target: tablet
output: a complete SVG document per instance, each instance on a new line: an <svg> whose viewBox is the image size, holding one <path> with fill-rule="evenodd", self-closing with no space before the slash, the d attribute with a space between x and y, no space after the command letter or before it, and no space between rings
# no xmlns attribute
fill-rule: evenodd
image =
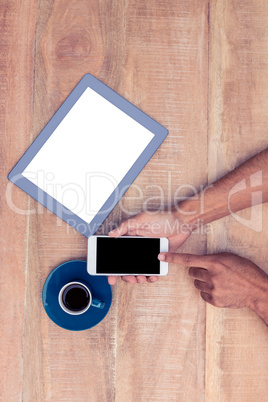
<svg viewBox="0 0 268 402"><path fill-rule="evenodd" d="M94 234L118 202L168 134L168 130L90 74L86 74L81 80L9 174L8 178L16 185L81 233L88 237Z"/></svg>

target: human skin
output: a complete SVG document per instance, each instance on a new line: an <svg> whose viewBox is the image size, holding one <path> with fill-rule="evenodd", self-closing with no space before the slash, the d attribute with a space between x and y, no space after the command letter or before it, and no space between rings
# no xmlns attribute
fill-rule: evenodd
<svg viewBox="0 0 268 402"><path fill-rule="evenodd" d="M170 253L165 253L167 260L174 257L170 255L179 248L189 237L193 230L197 229L200 225L205 225L228 215L232 212L236 212L245 208L261 203L268 202L268 148L248 160L244 163L223 177L207 187L201 193L189 198L167 210L153 211L145 211L124 221L114 230L109 233L110 236L116 237L124 235L156 237L168 237L170 246ZM122 280L131 284L146 282L154 282L158 280L158 277L147 277L139 275L140 276L123 276ZM248 260L244 259L245 271L256 271L253 266L257 267L259 272L260 268L254 264ZM237 265L237 258L243 258L228 253L229 266ZM214 265L223 273L227 270L226 264L218 264ZM107 279L111 285L115 284L119 277L115 276L111 276ZM216 281L214 293L218 290L222 292L221 281ZM238 192L231 193L236 185ZM264 300L263 292L260 292L260 297ZM213 259L221 258L218 253ZM261 280L261 275L257 275L257 280ZM262 270L263 276L267 279L267 276ZM247 292L247 287L245 286L243 291ZM254 309L251 302L250 308ZM245 261L249 261L246 265Z"/></svg>
<svg viewBox="0 0 268 402"><path fill-rule="evenodd" d="M228 253L222 253L202 256L198 255L173 253L159 253L159 260L182 265L190 267L189 274L194 280L194 285L200 292L201 298L216 307L238 308L249 307L259 315L268 326L268 276L258 266L248 259Z"/></svg>

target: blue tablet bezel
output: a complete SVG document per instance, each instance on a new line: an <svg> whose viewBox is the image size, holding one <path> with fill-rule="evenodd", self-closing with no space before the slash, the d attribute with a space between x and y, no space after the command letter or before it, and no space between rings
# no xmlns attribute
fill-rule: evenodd
<svg viewBox="0 0 268 402"><path fill-rule="evenodd" d="M161 144L168 134L168 130L117 93L96 78L90 74L86 74L80 81L44 128L8 175L8 179L48 209L54 213L85 236L88 237L94 234L130 186ZM22 173L28 165L55 130L77 101L88 87L92 89L135 120L154 134L153 138L129 170L108 199L106 201L90 223L86 222L23 176Z"/></svg>

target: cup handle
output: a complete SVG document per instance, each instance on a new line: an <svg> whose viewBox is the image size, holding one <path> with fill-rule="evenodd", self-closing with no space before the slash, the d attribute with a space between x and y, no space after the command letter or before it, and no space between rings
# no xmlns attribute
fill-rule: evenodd
<svg viewBox="0 0 268 402"><path fill-rule="evenodd" d="M91 306L98 308L103 309L105 305L105 303L97 299L93 298L91 304Z"/></svg>

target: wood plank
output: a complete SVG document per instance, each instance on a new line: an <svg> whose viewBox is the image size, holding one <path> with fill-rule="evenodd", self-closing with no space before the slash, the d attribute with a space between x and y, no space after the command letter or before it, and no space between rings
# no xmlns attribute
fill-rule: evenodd
<svg viewBox="0 0 268 402"><path fill-rule="evenodd" d="M152 3L154 2L128 1L124 24L126 41L124 71L122 82L123 95L170 130L169 135L160 148L136 180L122 201L120 208L122 218L137 212L146 207L155 208L174 203L174 192L178 189L177 196L187 196L194 190L186 185L199 186L207 181L206 159L207 155L206 139L207 135L206 115L207 111L207 44L208 38L207 15L207 1L179 2L175 1ZM204 400L204 370L205 326L204 305L193 285L186 269L171 265L169 276L160 279L156 284L129 285L122 282L115 285L118 296L118 326L116 368L116 401L139 401ZM206 249L205 236L194 235L182 249L198 253L205 253Z"/></svg>
<svg viewBox="0 0 268 402"><path fill-rule="evenodd" d="M268 55L267 51L268 39L267 25L268 17L268 4L258 0L253 3L247 0L238 2L218 0L210 3L209 70L209 80L210 84L209 101L209 183L213 181L261 150L268 146L266 101L267 93L266 83L268 78ZM218 309L207 305L206 394L207 401L266 401L268 385L268 338L267 327L253 312L247 309L238 310ZM239 213L240 217L249 221L246 227L232 217L228 217L212 224L213 232L208 237L208 252L229 251L252 260L267 272L268 249L267 245L268 227L267 220L268 204L259 209L245 210ZM250 219L253 215L263 225L259 232L255 231Z"/></svg>
<svg viewBox="0 0 268 402"><path fill-rule="evenodd" d="M0 347L1 374L0 379L0 400L13 401L20 400L22 395L23 369L23 340L22 335L24 331L25 273L27 262L27 246L28 216L27 212L29 204L28 196L6 180L8 174L28 146L31 128L32 100L33 52L36 17L36 8L31 1L27 0L23 3L14 1L2 1L0 8L0 35L1 41L0 64L0 123L1 159L0 170L1 189L0 214L1 226L0 230L1 266L1 280L0 303L1 308Z"/></svg>
<svg viewBox="0 0 268 402"><path fill-rule="evenodd" d="M110 401L114 400L116 313L117 297L115 294L112 308L105 320L97 326L88 331L76 332L67 331L57 326L47 317L41 302L41 294L44 281L53 268L62 262L74 259L87 259L87 239L44 208L38 206L38 213L30 217L29 228L29 252L28 265L23 359L24 363L24 371L23 394L26 400L71 400L88 401L89 398L95 401ZM113 69L113 56L109 54L108 41L101 27L106 26L107 18L114 14L111 6L107 6L107 13L99 15L99 2L63 1L53 1L39 2L36 42L34 88L33 139L41 130L85 73L89 72L98 77L104 61ZM116 30L114 40L120 42L120 32ZM37 203L31 199L31 207L37 207Z"/></svg>

